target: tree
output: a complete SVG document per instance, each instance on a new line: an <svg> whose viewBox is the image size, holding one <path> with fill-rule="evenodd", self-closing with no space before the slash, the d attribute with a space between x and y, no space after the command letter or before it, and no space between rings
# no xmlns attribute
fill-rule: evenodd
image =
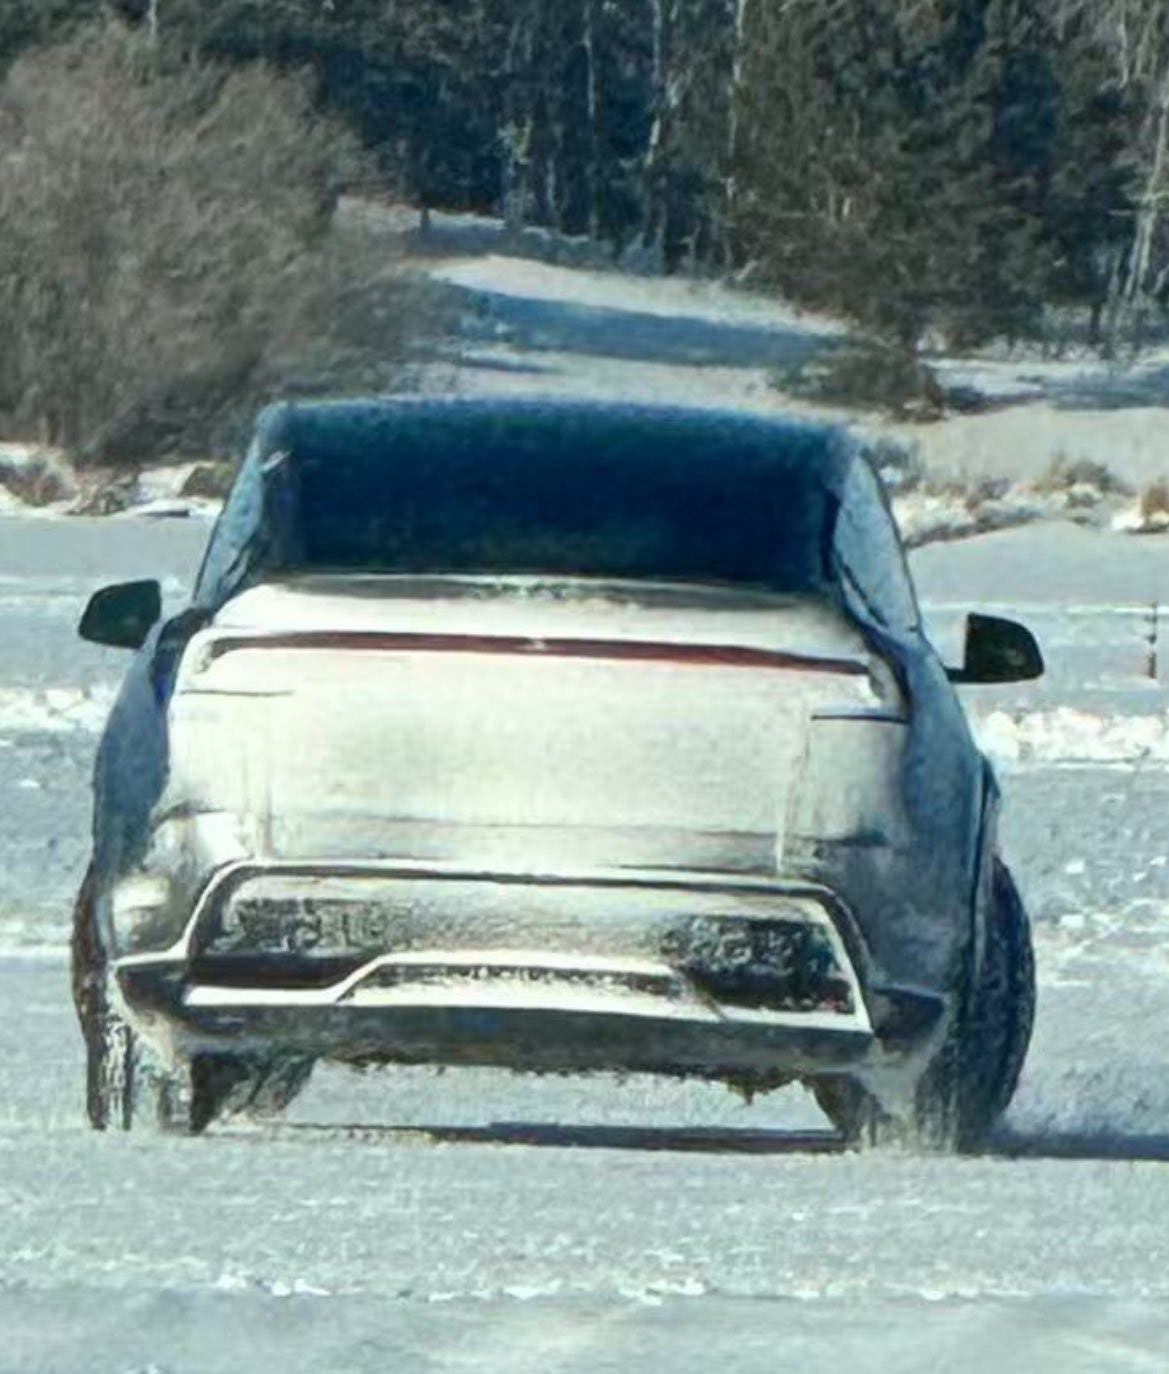
<svg viewBox="0 0 1169 1374"><path fill-rule="evenodd" d="M1169 10L1162 0L442 0L106 0L153 31L160 51L243 65L257 61L309 74L315 107L342 116L402 191L420 204L501 214L514 231L531 223L605 239L618 251L635 239L652 246L666 269L707 263L758 274L795 299L845 313L906 351L934 333L962 342L1042 331L1048 307L1085 309L1097 339L1131 333L1169 298ZM11 0L0 12L0 59L94 11L99 0Z"/></svg>
<svg viewBox="0 0 1169 1374"><path fill-rule="evenodd" d="M291 329L310 289L331 209L330 182L354 154L344 133L314 117L303 84L259 67L230 71L200 63L168 65L123 32L108 26L18 59L0 90L0 307L6 325L0 343L0 409L14 426L38 431L49 441L99 454L116 450L129 430L140 436L205 419L247 390Z"/></svg>
<svg viewBox="0 0 1169 1374"><path fill-rule="evenodd" d="M1041 231L1058 125L1058 91L1047 64L1047 32L1039 6L1029 0L925 0L912 8L889 0L837 0L830 8L809 0L759 0L750 24L740 86L736 163L728 170L737 194L728 208L736 241L758 257L768 274L792 297L840 311L911 352L933 330L967 344L1001 331L1018 334L1036 328L1053 257Z"/></svg>

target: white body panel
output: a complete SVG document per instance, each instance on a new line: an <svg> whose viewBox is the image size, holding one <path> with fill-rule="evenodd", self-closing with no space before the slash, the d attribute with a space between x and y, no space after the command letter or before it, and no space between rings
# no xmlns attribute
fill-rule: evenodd
<svg viewBox="0 0 1169 1374"><path fill-rule="evenodd" d="M159 812L229 813L246 823L245 851L278 858L360 859L452 857L520 870L668 864L690 867L777 866L792 782L800 770L813 712L875 705L864 642L842 616L827 605L699 590L621 591L541 586L529 580L483 585L391 578L317 578L254 589L233 600L187 648L170 708L171 778ZM686 652L707 647L796 655L798 662L709 662ZM662 656L649 660L620 656L622 645L658 645ZM503 637L514 648L501 654L492 644ZM568 654L547 650L549 643L574 646ZM363 635L390 636L374 647ZM321 639L349 635L343 647ZM393 636L421 636L403 646Z"/></svg>

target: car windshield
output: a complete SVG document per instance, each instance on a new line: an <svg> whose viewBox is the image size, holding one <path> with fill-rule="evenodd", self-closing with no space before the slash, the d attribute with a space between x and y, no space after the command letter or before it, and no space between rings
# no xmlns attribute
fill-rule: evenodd
<svg viewBox="0 0 1169 1374"><path fill-rule="evenodd" d="M684 474L675 467L647 481L644 473L601 461L531 465L497 456L490 467L474 461L453 463L440 482L429 481L425 462L401 460L388 467L330 463L326 457L303 464L300 478L298 546L290 561L293 567L393 572L532 573L661 581L749 583L787 592L814 590L825 583L824 534L829 515L827 494L814 482L791 483L766 491L728 481L714 468Z"/></svg>
<svg viewBox="0 0 1169 1374"><path fill-rule="evenodd" d="M203 604L219 605L244 583L276 573L329 571L414 574L541 575L752 586L786 594L821 593L835 582L831 545L842 473L850 461L830 450L823 430L746 425L730 437L700 417L574 412L496 414L453 406L364 411L305 408L282 420L257 444L214 537L201 582Z"/></svg>

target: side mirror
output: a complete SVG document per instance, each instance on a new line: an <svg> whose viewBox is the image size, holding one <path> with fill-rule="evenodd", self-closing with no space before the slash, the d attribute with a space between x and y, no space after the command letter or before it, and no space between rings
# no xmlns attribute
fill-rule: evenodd
<svg viewBox="0 0 1169 1374"><path fill-rule="evenodd" d="M162 609L161 590L158 581L148 580L114 585L101 589L91 597L77 630L83 639L99 644L119 648L140 649L151 629L161 616Z"/></svg>
<svg viewBox="0 0 1169 1374"><path fill-rule="evenodd" d="M967 620L963 667L947 669L950 681L960 684L980 684L1009 683L1033 680L1044 675L1044 661L1038 645L1030 631L1018 623L1005 619L972 613Z"/></svg>

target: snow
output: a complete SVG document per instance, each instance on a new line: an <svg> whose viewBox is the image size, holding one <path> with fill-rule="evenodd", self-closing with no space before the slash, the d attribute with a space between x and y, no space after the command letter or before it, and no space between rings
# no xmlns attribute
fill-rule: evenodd
<svg viewBox="0 0 1169 1374"><path fill-rule="evenodd" d="M1026 712L994 711L980 721L977 733L980 745L1000 768L1021 764L1054 766L1121 765L1169 765L1169 712L1156 715L1105 715L1064 705L1050 711Z"/></svg>
<svg viewBox="0 0 1169 1374"><path fill-rule="evenodd" d="M1044 516L1044 504L1032 493L1014 488L997 498L985 498L973 501L961 488L947 491L912 490L893 497L893 512L903 539L908 547L917 547L925 543L966 538L972 535L1029 523Z"/></svg>
<svg viewBox="0 0 1169 1374"><path fill-rule="evenodd" d="M225 1125L198 1142L92 1136L80 1121L81 1054L67 990L66 910L84 856L84 779L96 717L70 717L95 690L108 656L56 632L68 588L134 568L191 573L201 536L188 526L121 525L116 560L100 521L0 528L0 575L10 596L0 606L0 688L36 727L0 733L0 1026L0 1192L8 1227L0 1258L0 1321L9 1369L235 1369L292 1360L318 1368L553 1369L628 1368L650 1350L684 1371L718 1359L737 1371L814 1361L824 1344L859 1368L932 1369L939 1358L957 1369L1154 1369L1169 1343L1163 1216L1169 1204L1169 1063L1154 1028L1169 1016L1169 768L1165 767L1166 688L1142 675L1146 545L1072 527L1038 526L920 550L913 559L930 620L945 629L972 605L1013 612L1039 630L1053 667L1046 683L963 691L977 729L1004 762L1004 839L1035 921L1041 996L1036 1041L1017 1100L990 1155L972 1160L837 1156L808 1097L789 1091L744 1104L720 1088L642 1080L529 1079L485 1071L322 1072L284 1122Z"/></svg>
<svg viewBox="0 0 1169 1374"><path fill-rule="evenodd" d="M1118 409L1101 406L1067 409L1048 402L1009 406L986 414L953 416L937 424L888 425L888 433L917 444L923 464L932 475L971 482L989 478L1037 480L1059 460L1069 463L1087 461L1100 463L1135 489L1169 474L1169 460L1165 448L1165 406L1149 405Z"/></svg>
<svg viewBox="0 0 1169 1374"><path fill-rule="evenodd" d="M986 1157L965 1160L839 1154L807 1096L787 1091L746 1104L717 1087L641 1080L530 1079L486 1071L321 1072L284 1122L223 1125L198 1142L93 1136L81 1122L82 1049L68 1000L68 907L87 854L87 780L100 716L126 659L77 641L72 629L89 585L161 573L172 596L190 582L207 531L201 521L0 520L0 1197L0 1318L6 1370L108 1374L281 1368L583 1371L657 1364L683 1372L819 1367L921 1372L1164 1370L1169 1349L1169 1054L1160 1028L1169 1023L1169 683L1148 671L1151 605L1169 606L1169 562L1162 541L1050 521L920 548L911 557L932 638L952 662L968 609L1015 616L1037 632L1050 666L1040 683L962 690L974 729L1002 769L1004 846L1034 921L1040 991L1036 1036L1017 1099ZM687 348L760 341L755 316L723 331L718 291L677 287L668 309L638 298L640 363L619 351L626 281L603 273L567 277L496 265L473 288L536 292L541 338L587 349L478 344L460 379L464 389L552 388L775 408L766 368L677 361ZM928 465L1034 481L1057 451L1099 458L1135 484L1163 468L1162 409L1065 410L1045 401L912 429ZM531 341L535 323L505 304L496 318ZM769 346L797 347L781 310ZM586 318L562 308L578 289ZM671 309L690 321L673 337Z"/></svg>
<svg viewBox="0 0 1169 1374"><path fill-rule="evenodd" d="M5 487L0 486L0 516L9 516L21 513L25 508L25 503L22 502Z"/></svg>
<svg viewBox="0 0 1169 1374"><path fill-rule="evenodd" d="M141 500L112 518L119 519L179 519L198 518L210 523L216 518L221 507L221 503L202 498L165 498Z"/></svg>
<svg viewBox="0 0 1169 1374"><path fill-rule="evenodd" d="M100 730L108 714L117 690L117 683L107 683L88 690L69 686L38 688L0 688L0 736L21 732L55 733L80 731L95 734Z"/></svg>
<svg viewBox="0 0 1169 1374"><path fill-rule="evenodd" d="M196 461L152 467L141 473L138 479L139 496L146 502L177 500L180 496L191 475L202 465Z"/></svg>
<svg viewBox="0 0 1169 1374"><path fill-rule="evenodd" d="M612 272L564 267L495 254L443 264L431 271L432 278L475 292L523 300L661 318L679 327L689 320L705 321L719 327L746 325L773 331L797 330L829 340L842 338L841 325L824 317L783 307L771 299L733 290L720 283L676 278L643 278Z"/></svg>

